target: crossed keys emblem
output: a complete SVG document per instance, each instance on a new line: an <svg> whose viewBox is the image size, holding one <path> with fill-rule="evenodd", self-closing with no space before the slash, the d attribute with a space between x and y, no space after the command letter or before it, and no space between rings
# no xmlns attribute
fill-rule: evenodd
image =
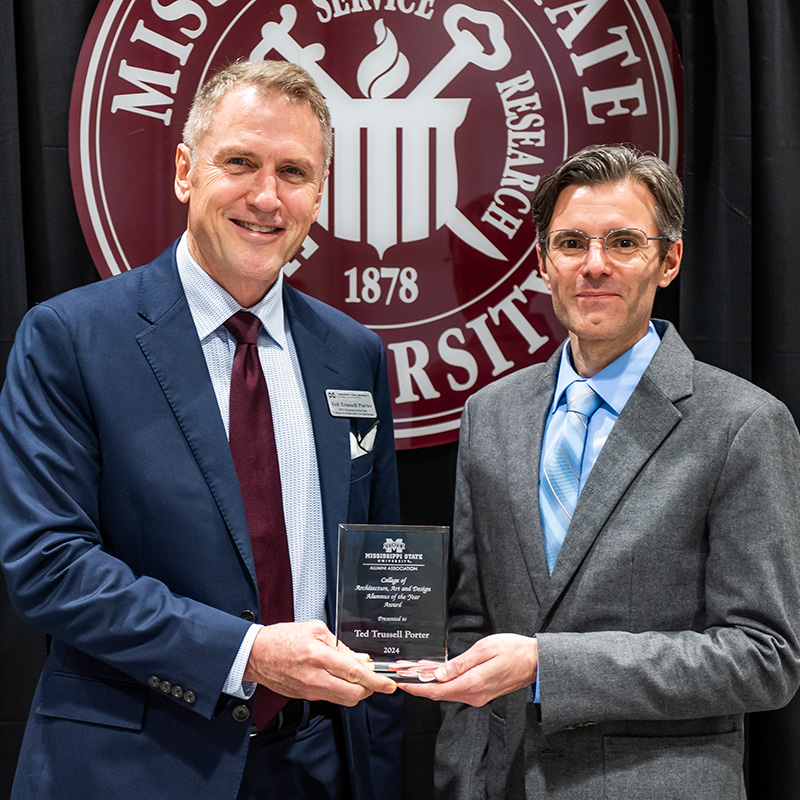
<svg viewBox="0 0 800 800"><path fill-rule="evenodd" d="M294 5L286 4L280 8L281 21L262 25L262 41L251 51L250 60L262 60L274 49L280 56L305 68L317 83L329 103L336 140L336 174L327 188L318 222L338 238L358 242L365 238L381 257L394 244L425 239L430 235L431 130L434 130L435 186L434 217L436 230L446 225L457 237L485 255L502 261L507 259L457 207L458 181L454 135L466 117L471 98L442 98L437 96L469 65L496 72L508 63L512 54L504 38L504 26L500 16L459 3L448 8L443 15L443 25L452 42L451 48L405 98L389 97L401 87L408 75L408 62L399 51L395 37L380 18L374 28L379 45L360 62L358 84L367 97L353 99L318 65L325 54L325 46L316 42L302 47L291 34L298 16ZM463 19L486 29L492 49L490 53L471 31L458 27ZM366 174L364 183L366 219L362 222L361 131L366 130ZM308 237L302 254L307 258L317 247ZM402 140L401 164L398 169L397 149L398 129ZM293 262L286 271L294 271L300 262Z"/></svg>

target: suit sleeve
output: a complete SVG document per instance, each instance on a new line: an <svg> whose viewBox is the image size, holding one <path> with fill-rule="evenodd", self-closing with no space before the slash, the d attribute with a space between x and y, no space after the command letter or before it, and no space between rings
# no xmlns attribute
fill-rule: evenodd
<svg viewBox="0 0 800 800"><path fill-rule="evenodd" d="M697 628L681 630L558 632L539 634L540 671L543 732L548 733L579 722L610 720L660 720L707 717L777 708L790 701L800 682L798 628L800 617L800 538L798 534L800 503L796 480L800 470L800 440L787 408L763 394L761 402L732 434L727 451L715 464L709 464L703 479L713 483L704 526L696 531L697 546L707 547L703 583L697 590ZM673 599L666 595L653 601L669 604ZM681 497L675 496L674 505L680 509Z"/></svg>
<svg viewBox="0 0 800 800"><path fill-rule="evenodd" d="M106 528L99 486L104 464L103 439L99 436L80 358L68 327L54 309L43 305L31 310L19 328L0 402L0 557L12 603L24 617L59 640L141 682L155 675L193 689L193 702L175 699L209 718L249 622L173 592L159 580L137 573L113 553L112 532Z"/></svg>

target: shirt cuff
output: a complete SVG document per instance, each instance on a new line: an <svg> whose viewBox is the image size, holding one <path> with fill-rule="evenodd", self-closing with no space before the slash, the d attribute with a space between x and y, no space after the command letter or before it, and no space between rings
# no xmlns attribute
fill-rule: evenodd
<svg viewBox="0 0 800 800"><path fill-rule="evenodd" d="M254 623L245 634L233 664L223 687L222 692L237 698L248 699L253 696L257 683L244 681L243 678L253 644L258 633L262 626Z"/></svg>

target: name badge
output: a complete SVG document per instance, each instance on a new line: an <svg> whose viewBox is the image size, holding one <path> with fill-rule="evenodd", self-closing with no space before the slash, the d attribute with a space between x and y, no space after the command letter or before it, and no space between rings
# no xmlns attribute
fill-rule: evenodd
<svg viewBox="0 0 800 800"><path fill-rule="evenodd" d="M339 390L327 389L326 396L330 414L334 417L353 418L376 418L377 414L373 398L370 391Z"/></svg>

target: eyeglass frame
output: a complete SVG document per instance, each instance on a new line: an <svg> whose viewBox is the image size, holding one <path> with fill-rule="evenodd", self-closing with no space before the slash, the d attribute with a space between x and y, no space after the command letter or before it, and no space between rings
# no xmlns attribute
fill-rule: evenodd
<svg viewBox="0 0 800 800"><path fill-rule="evenodd" d="M603 236L590 236L580 229L574 229L562 228L550 230L544 238L539 240L544 256L552 252L548 245L548 240L552 234L560 231L571 232L582 235L586 239L587 243L586 247L577 248L583 251L581 258L585 258L589 252L591 240L599 240L603 242L603 251L613 259L606 244L608 237L616 233L627 231L637 231L644 235L645 241L663 241L668 243L668 246L664 247L660 255L662 260L665 258L675 241L668 236L663 235L650 237L642 229L635 227L622 227L610 231Z"/></svg>

